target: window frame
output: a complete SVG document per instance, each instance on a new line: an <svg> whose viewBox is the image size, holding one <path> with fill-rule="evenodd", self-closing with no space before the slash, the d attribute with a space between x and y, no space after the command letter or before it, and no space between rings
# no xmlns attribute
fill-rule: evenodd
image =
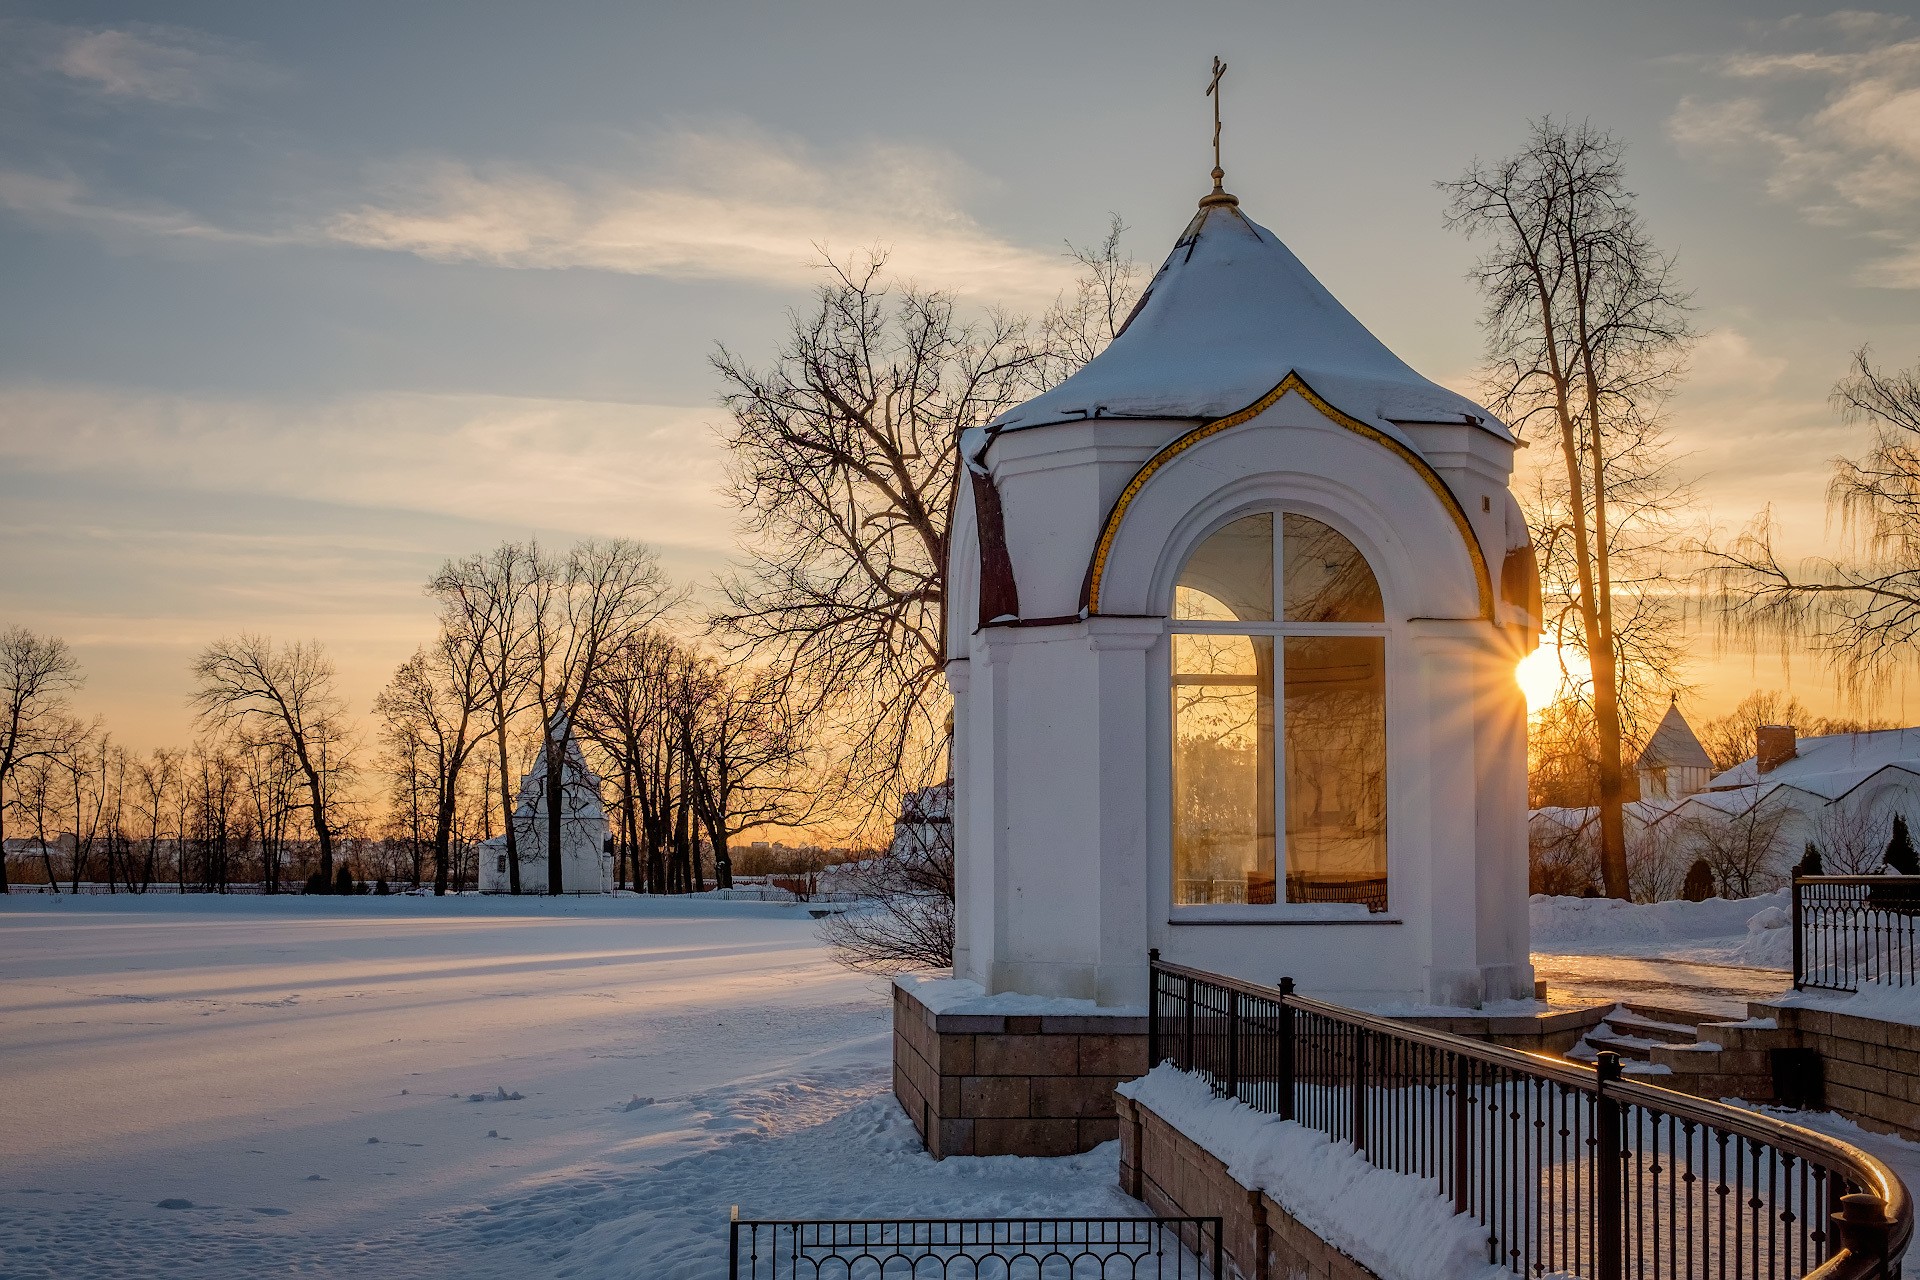
<svg viewBox="0 0 1920 1280"><path fill-rule="evenodd" d="M1209 522L1202 534L1191 541L1173 569L1166 602L1167 636L1158 672L1166 715L1161 775L1167 788L1166 854L1163 864L1170 924L1397 924L1394 844L1390 782L1383 787L1382 815L1388 884L1387 911L1374 913L1361 903L1301 903L1284 901L1287 867L1285 637L1380 637L1384 678L1381 692L1382 734L1386 746L1384 768L1389 778L1394 774L1392 745L1396 727L1396 641L1390 595L1377 563L1349 528L1321 513L1281 501L1236 509ZM1274 710L1273 797L1275 902L1270 904L1181 904L1177 902L1175 752L1176 718L1173 713L1175 636L1198 634L1272 638L1274 645ZM1381 595L1382 622L1285 622L1285 515L1309 518L1341 534L1363 559ZM1176 614L1180 579L1193 556L1213 536L1237 520L1261 514L1273 516L1271 621L1180 619Z"/></svg>

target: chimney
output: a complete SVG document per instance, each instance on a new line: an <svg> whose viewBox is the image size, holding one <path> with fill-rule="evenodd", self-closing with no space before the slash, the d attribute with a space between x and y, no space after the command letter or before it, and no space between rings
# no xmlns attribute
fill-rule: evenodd
<svg viewBox="0 0 1920 1280"><path fill-rule="evenodd" d="M1795 727L1789 725L1760 725L1756 734L1756 761L1758 772L1764 775L1797 756Z"/></svg>

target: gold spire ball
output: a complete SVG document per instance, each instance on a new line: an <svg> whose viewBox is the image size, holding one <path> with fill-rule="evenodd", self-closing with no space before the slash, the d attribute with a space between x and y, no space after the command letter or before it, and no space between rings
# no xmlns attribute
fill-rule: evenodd
<svg viewBox="0 0 1920 1280"><path fill-rule="evenodd" d="M1224 173L1221 163L1220 141L1222 128L1220 103L1221 97L1220 84L1227 66L1216 54L1213 59L1212 77L1205 92L1213 101L1214 125L1213 133L1214 165L1212 170L1213 190L1198 202L1201 208L1218 205L1237 207L1239 199L1223 190Z"/></svg>

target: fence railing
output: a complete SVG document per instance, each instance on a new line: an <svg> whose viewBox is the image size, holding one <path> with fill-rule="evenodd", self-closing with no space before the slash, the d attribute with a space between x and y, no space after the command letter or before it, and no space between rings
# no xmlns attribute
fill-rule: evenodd
<svg viewBox="0 0 1920 1280"><path fill-rule="evenodd" d="M1288 979L1271 988L1159 961L1152 960L1148 1060L1199 1073L1220 1094L1348 1143L1374 1166L1421 1179L1484 1227L1488 1260L1518 1274L1564 1273L1603 1280L1715 1277L1895 1277L1914 1224L1908 1191L1885 1164L1849 1144L1750 1112L1622 1078L1618 1057L1603 1053L1598 1070L1417 1027L1297 995Z"/></svg>
<svg viewBox="0 0 1920 1280"><path fill-rule="evenodd" d="M1905 987L1920 982L1920 876L1795 876L1792 886L1793 966L1795 987L1856 991L1864 981Z"/></svg>
<svg viewBox="0 0 1920 1280"><path fill-rule="evenodd" d="M739 1220L730 1225L729 1280L1223 1280L1222 1218L1143 1218L840 1220Z"/></svg>

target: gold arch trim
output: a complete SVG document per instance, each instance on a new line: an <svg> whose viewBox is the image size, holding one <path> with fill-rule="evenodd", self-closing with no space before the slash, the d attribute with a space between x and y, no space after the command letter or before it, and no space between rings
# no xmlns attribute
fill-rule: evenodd
<svg viewBox="0 0 1920 1280"><path fill-rule="evenodd" d="M1098 615L1105 568L1118 530L1135 497L1153 476L1179 454L1210 437L1254 419L1292 392L1297 393L1318 411L1339 426L1383 446L1409 464L1444 505L1461 536L1475 573L1480 618L1495 620L1494 595L1486 559L1465 512L1452 490L1423 457L1390 435L1334 407L1292 371L1279 384L1246 408L1198 427L1163 446L1133 476L1112 507L1103 526L1088 573L1087 614Z"/></svg>

